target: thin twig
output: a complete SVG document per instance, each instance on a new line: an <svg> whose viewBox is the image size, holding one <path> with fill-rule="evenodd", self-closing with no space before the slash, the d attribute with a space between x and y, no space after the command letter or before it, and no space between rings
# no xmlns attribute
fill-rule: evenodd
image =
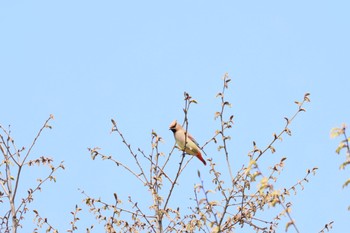
<svg viewBox="0 0 350 233"><path fill-rule="evenodd" d="M137 174L127 166L125 165L121 162L115 159L111 156L108 156L101 153L95 148L91 149L92 148L88 148L88 149L91 153L93 156L97 156L97 155L101 156L102 159L107 159L114 162L117 166L121 166L133 175L145 185L146 183L147 185L147 180L145 181L140 178L140 173L139 175Z"/></svg>
<svg viewBox="0 0 350 233"><path fill-rule="evenodd" d="M48 123L52 118L53 120L53 115L49 115L51 116L46 120L44 124L40 129L33 141L26 154L21 162L20 166L18 168L17 177L15 185L15 187L13 195L13 199L15 199L17 191L19 184L20 177L22 168L24 163L25 163L27 159L30 154L31 150L32 150L41 134L44 129L44 128L48 127Z"/></svg>
<svg viewBox="0 0 350 233"><path fill-rule="evenodd" d="M233 181L233 176L231 166L229 160L229 154L227 149L226 140L229 138L224 135L225 125L225 123L223 119L223 115L225 107L225 106L229 104L224 98L225 90L226 89L228 88L227 84L230 80L227 73L226 73L223 78L224 82L223 88L221 94L221 109L220 116L221 128L221 132L220 132L222 136L223 146L225 152L226 160L230 176L231 180L232 183Z"/></svg>
<svg viewBox="0 0 350 233"><path fill-rule="evenodd" d="M144 172L142 167L139 162L137 158L137 156L133 151L130 144L127 143L123 135L118 128L116 122L112 119L111 121L114 127L113 127L112 131L117 131L117 132L122 140L122 141L128 149L130 153L134 159L137 165L141 172L141 174L144 178L147 183L149 183L149 182Z"/></svg>
<svg viewBox="0 0 350 233"><path fill-rule="evenodd" d="M299 233L299 231L295 223L290 214L289 207L287 210L287 208L282 202L279 196L278 195L279 203L282 207L290 220L290 222L293 226L297 233Z"/></svg>
<svg viewBox="0 0 350 233"><path fill-rule="evenodd" d="M182 166L185 156L186 152L185 152L187 144L187 136L188 124L188 120L187 116L191 101L189 101L191 97L185 91L185 105L184 112L185 114L184 118L185 130L185 141L181 159L179 165L177 173L175 177L174 182L172 182L169 193L168 194L165 203L163 207L163 210L166 211L167 206L169 202L171 196L176 183L182 171Z"/></svg>
<svg viewBox="0 0 350 233"><path fill-rule="evenodd" d="M141 213L141 216L145 219L149 226L153 231L154 233L158 233L157 232L154 227L152 223L148 220L148 218L142 211L138 206L137 201L136 203L132 202L131 197L129 197L129 199L130 203L134 204L134 207L136 207L137 211Z"/></svg>
<svg viewBox="0 0 350 233"><path fill-rule="evenodd" d="M286 124L284 128L277 136L275 135L274 134L274 138L266 148L262 151L261 150L255 161L259 161L258 160L267 150L271 149L272 145L285 133L288 133L289 131L288 127L300 112L304 111L306 110L302 108L305 103L306 102L310 102L309 97L308 99L309 93L306 93L302 102L298 104L298 109L290 119L286 118Z"/></svg>

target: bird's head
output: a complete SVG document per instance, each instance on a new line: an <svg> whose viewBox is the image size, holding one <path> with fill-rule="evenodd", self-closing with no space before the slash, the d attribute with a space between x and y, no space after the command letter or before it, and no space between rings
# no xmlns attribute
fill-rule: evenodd
<svg viewBox="0 0 350 233"><path fill-rule="evenodd" d="M177 131L178 127L177 128L178 125L176 120L175 120L170 124L169 129L170 130L175 133Z"/></svg>

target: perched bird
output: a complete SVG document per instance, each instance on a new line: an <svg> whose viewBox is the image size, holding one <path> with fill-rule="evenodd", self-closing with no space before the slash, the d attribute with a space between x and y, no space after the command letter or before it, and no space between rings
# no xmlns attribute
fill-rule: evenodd
<svg viewBox="0 0 350 233"><path fill-rule="evenodd" d="M185 145L185 141L186 141L186 147L185 152L191 155L195 156L206 165L206 161L204 160L200 151L200 147L199 145L191 135L187 132L186 137L187 135L187 139L185 140L185 132L186 132L180 124L179 125L175 119L170 125L169 128L174 134L174 137L178 146L181 150L184 150Z"/></svg>

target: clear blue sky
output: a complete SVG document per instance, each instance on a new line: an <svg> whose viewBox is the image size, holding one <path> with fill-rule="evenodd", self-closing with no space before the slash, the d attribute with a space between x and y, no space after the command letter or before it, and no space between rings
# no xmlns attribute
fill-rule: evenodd
<svg viewBox="0 0 350 233"><path fill-rule="evenodd" d="M253 140L262 146L269 142L273 134L284 126L284 117L292 114L295 109L294 100L301 99L306 91L311 93L311 103L306 106L307 112L300 115L291 127L293 136L276 145L277 153L264 158L272 164L283 156L287 156L286 167L282 175L282 185L290 185L302 178L307 168L318 166L320 170L297 196L293 198L293 216L302 232L318 232L328 221L335 220L333 232L344 232L350 228L350 212L346 210L350 202L350 189L341 189L342 184L350 174L348 170L339 171L338 167L344 157L335 156L336 140L329 139L329 130L343 122L350 122L349 94L350 80L349 60L350 48L350 3L346 1L180 1L172 2L152 1L0 1L0 64L1 106L0 123L5 126L10 124L18 145L28 145L49 114L54 114L53 129L44 133L33 154L52 156L57 164L64 159L67 170L58 172L56 183L46 184L33 205L56 226L63 231L69 227L70 214L76 203L85 208L78 187L95 196L110 198L114 191L124 198L131 194L137 199L144 191L143 187L135 189L129 185L138 182L111 163L91 160L86 147L100 146L107 153L128 161L127 153L117 136L109 133L111 127L110 118L115 118L128 141L134 146L149 151L150 134L153 128L164 138L163 151L168 152L173 145L173 136L167 127L173 119L182 120L183 92L188 91L199 103L190 112L190 130L200 143L211 137L218 123L213 120L214 113L220 106L215 96L220 89L223 74L228 72L232 80L228 95L233 105L230 110L235 116L235 125L231 132L230 150L235 169L245 162ZM209 182L208 167L193 159L191 164L177 197L182 202L189 203L193 184L198 183L197 168ZM37 173L25 173L25 186L36 179ZM212 144L206 153L211 157L222 156ZM91 222L91 217L81 216L80 230ZM26 227L32 228L32 216L27 215Z"/></svg>

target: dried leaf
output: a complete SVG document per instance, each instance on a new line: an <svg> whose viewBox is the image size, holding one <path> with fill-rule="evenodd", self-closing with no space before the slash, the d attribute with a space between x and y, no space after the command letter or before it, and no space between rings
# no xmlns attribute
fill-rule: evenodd
<svg viewBox="0 0 350 233"><path fill-rule="evenodd" d="M283 118L287 121L287 125L288 124L290 123L288 118L286 117Z"/></svg>
<svg viewBox="0 0 350 233"><path fill-rule="evenodd" d="M220 112L216 112L214 118L215 119L216 119L222 114Z"/></svg>
<svg viewBox="0 0 350 233"><path fill-rule="evenodd" d="M345 128L332 128L330 132L330 138L335 138L344 133Z"/></svg>
<svg viewBox="0 0 350 233"><path fill-rule="evenodd" d="M285 232L287 232L289 227L295 223L292 221L288 222L286 225Z"/></svg>
<svg viewBox="0 0 350 233"><path fill-rule="evenodd" d="M291 132L291 130L289 128L285 128L285 132L290 136L292 135Z"/></svg>
<svg viewBox="0 0 350 233"><path fill-rule="evenodd" d="M304 96L304 101L306 102L310 102L310 98L309 97L310 93L306 93Z"/></svg>
<svg viewBox="0 0 350 233"><path fill-rule="evenodd" d="M217 97L223 97L223 95L220 91L216 96Z"/></svg>
<svg viewBox="0 0 350 233"><path fill-rule="evenodd" d="M348 160L346 161L340 165L339 169L341 170L346 169L344 168L350 164L350 160Z"/></svg>
<svg viewBox="0 0 350 233"><path fill-rule="evenodd" d="M278 138L277 134L275 133L273 134L274 140L277 140Z"/></svg>

